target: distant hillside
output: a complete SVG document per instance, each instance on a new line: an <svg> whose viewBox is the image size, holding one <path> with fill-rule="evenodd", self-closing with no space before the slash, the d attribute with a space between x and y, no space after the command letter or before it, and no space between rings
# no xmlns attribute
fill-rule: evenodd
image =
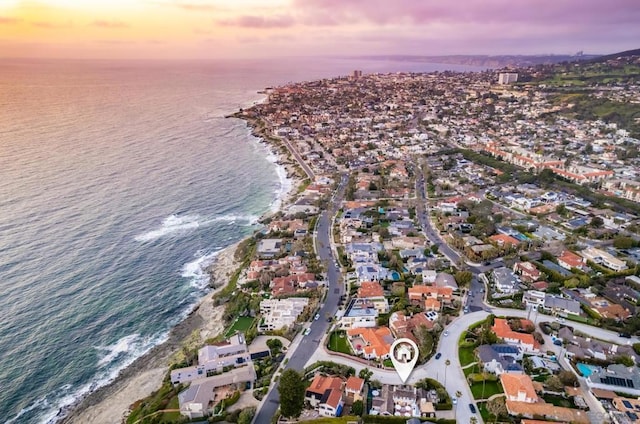
<svg viewBox="0 0 640 424"><path fill-rule="evenodd" d="M609 60L626 57L636 56L640 56L640 49L635 49L633 50L629 50L616 53L597 57L589 60L589 62L596 63L601 62L605 62Z"/></svg>
<svg viewBox="0 0 640 424"><path fill-rule="evenodd" d="M514 67L524 67L545 64L552 64L570 61L583 61L590 60L600 57L596 55L589 55L580 54L576 55L498 55L494 56L484 55L455 55L433 56L393 55L385 55L359 56L358 58L370 60L388 60L414 62L420 62L463 65L491 68Z"/></svg>

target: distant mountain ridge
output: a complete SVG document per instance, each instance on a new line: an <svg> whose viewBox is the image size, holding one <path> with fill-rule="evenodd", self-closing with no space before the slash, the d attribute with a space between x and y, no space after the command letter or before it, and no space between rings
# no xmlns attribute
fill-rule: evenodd
<svg viewBox="0 0 640 424"><path fill-rule="evenodd" d="M582 61L595 60L599 59L602 55L590 55L579 53L575 55L453 55L431 56L403 55L377 55L357 56L360 58L370 60L388 60L450 64L475 66L491 68L516 67L523 67L544 64L551 64L572 61Z"/></svg>
<svg viewBox="0 0 640 424"><path fill-rule="evenodd" d="M589 61L594 63L599 62L605 62L609 60L620 58L635 56L640 56L640 49L635 49L631 50L628 50L612 54L597 57L589 60Z"/></svg>

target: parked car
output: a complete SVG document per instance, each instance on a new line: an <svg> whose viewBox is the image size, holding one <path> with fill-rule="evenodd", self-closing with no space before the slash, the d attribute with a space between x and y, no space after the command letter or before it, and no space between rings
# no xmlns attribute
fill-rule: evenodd
<svg viewBox="0 0 640 424"><path fill-rule="evenodd" d="M317 313L314 318L314 320L316 320L317 321L320 317L319 313L318 315Z"/></svg>
<svg viewBox="0 0 640 424"><path fill-rule="evenodd" d="M475 408L474 404L470 403L469 406L470 410L474 415L476 412L476 406Z"/></svg>
<svg viewBox="0 0 640 424"><path fill-rule="evenodd" d="M311 330L312 329L308 328L306 329L305 329L303 333L305 336L310 334Z"/></svg>
<svg viewBox="0 0 640 424"><path fill-rule="evenodd" d="M631 338L631 335L628 333L619 333L619 337L626 338Z"/></svg>
<svg viewBox="0 0 640 424"><path fill-rule="evenodd" d="M448 329L447 331L446 329L443 333L443 336L446 337L449 335Z"/></svg>
<svg viewBox="0 0 640 424"><path fill-rule="evenodd" d="M439 352L435 355L435 359L437 360L441 358L440 357L443 355Z"/></svg>
<svg viewBox="0 0 640 424"><path fill-rule="evenodd" d="M452 400L452 404L455 405L456 405L458 400L457 397L453 396L451 400Z"/></svg>

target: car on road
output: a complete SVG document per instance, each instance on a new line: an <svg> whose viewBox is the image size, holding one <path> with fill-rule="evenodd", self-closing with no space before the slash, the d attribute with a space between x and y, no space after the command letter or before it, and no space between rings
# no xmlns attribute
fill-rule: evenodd
<svg viewBox="0 0 640 424"><path fill-rule="evenodd" d="M475 408L474 404L470 403L469 406L470 411L474 414L476 413L476 406Z"/></svg>
<svg viewBox="0 0 640 424"><path fill-rule="evenodd" d="M456 405L458 400L457 397L453 396L451 400L452 400L452 404L455 405Z"/></svg>
<svg viewBox="0 0 640 424"><path fill-rule="evenodd" d="M631 338L631 334L627 333L619 333L619 337L626 338Z"/></svg>
<svg viewBox="0 0 640 424"><path fill-rule="evenodd" d="M446 329L443 333L443 336L446 337L449 335L448 329L447 331Z"/></svg>
<svg viewBox="0 0 640 424"><path fill-rule="evenodd" d="M306 328L303 333L305 336L310 334L311 330L310 328Z"/></svg>
<svg viewBox="0 0 640 424"><path fill-rule="evenodd" d="M463 309L464 314L465 313L468 313L469 311L469 309L466 305Z"/></svg>
<svg viewBox="0 0 640 424"><path fill-rule="evenodd" d="M435 359L437 360L441 358L440 357L443 355L439 352L435 355Z"/></svg>
<svg viewBox="0 0 640 424"><path fill-rule="evenodd" d="M317 313L314 318L314 320L316 320L317 321L320 317L319 313L318 315Z"/></svg>

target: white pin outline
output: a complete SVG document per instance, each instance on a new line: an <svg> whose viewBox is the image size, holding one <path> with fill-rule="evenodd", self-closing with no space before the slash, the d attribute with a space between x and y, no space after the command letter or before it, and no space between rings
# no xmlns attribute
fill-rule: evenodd
<svg viewBox="0 0 640 424"><path fill-rule="evenodd" d="M399 338L391 345L390 352L391 360L393 364L395 369L399 376L403 384L405 383L411 374L418 360L419 350L416 344L413 340L406 338ZM394 354L395 348L402 343L406 343L412 346L415 351L415 354L411 361L407 362L408 363L398 361Z"/></svg>

